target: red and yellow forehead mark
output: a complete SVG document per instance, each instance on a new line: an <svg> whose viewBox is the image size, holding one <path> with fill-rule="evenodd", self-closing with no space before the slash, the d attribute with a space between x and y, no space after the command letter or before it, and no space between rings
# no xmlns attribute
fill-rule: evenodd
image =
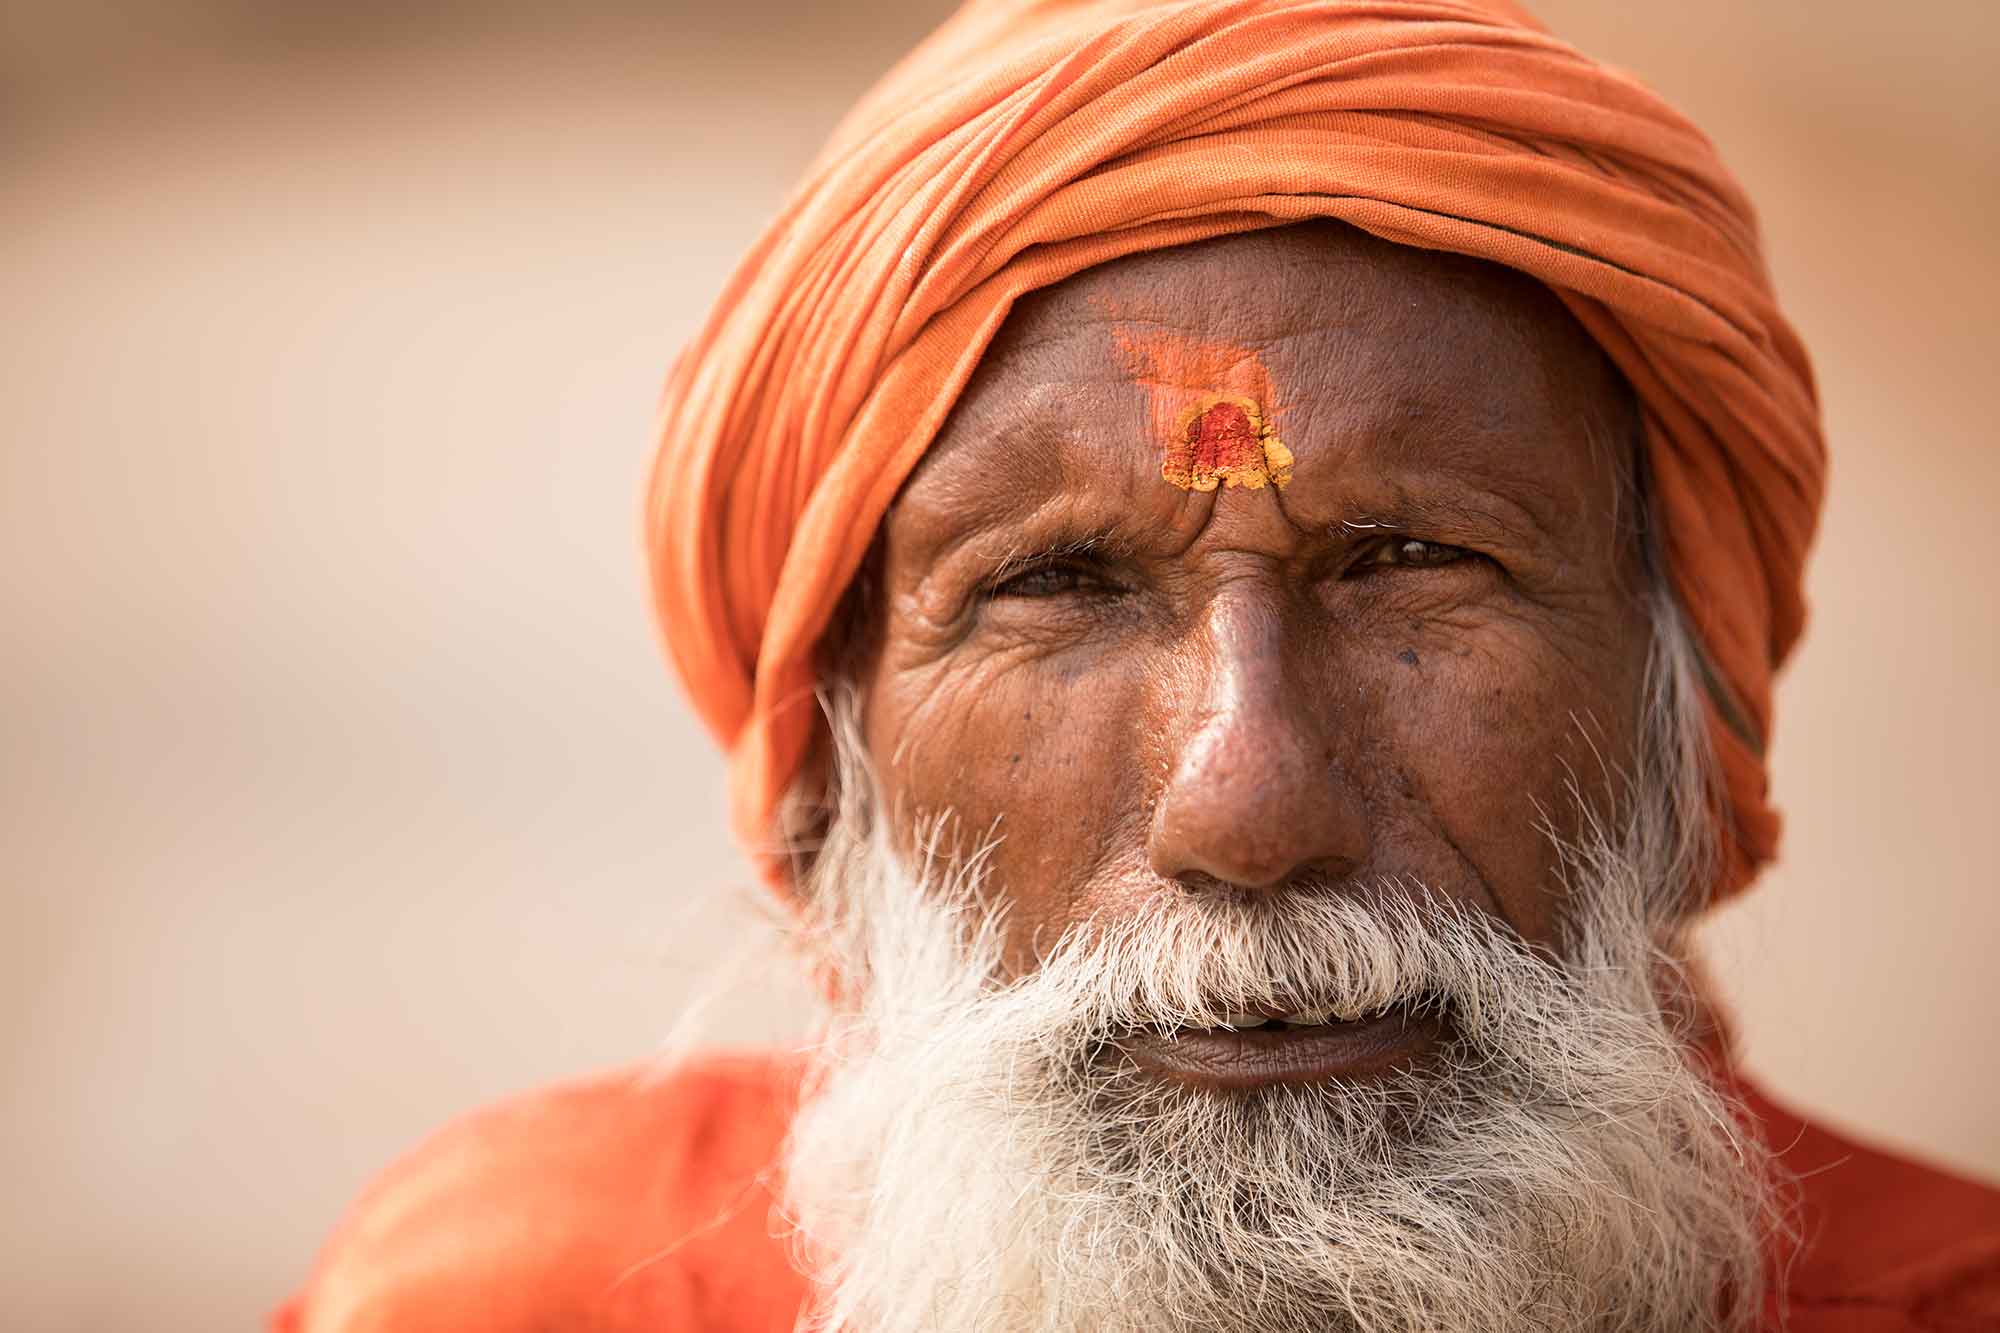
<svg viewBox="0 0 2000 1333"><path fill-rule="evenodd" d="M1166 434L1162 478L1184 490L1211 491L1219 486L1257 488L1270 484L1282 488L1289 482L1294 458L1267 421L1255 399L1206 394L1181 412L1181 424Z"/></svg>
<svg viewBox="0 0 2000 1333"><path fill-rule="evenodd" d="M1163 447L1162 479L1186 491L1212 491L1220 487L1283 487L1290 482L1294 456L1279 438L1272 417L1276 407L1270 373L1253 349L1179 336L1160 330L1121 325L1114 327L1114 339L1128 372L1148 388L1155 434Z"/></svg>

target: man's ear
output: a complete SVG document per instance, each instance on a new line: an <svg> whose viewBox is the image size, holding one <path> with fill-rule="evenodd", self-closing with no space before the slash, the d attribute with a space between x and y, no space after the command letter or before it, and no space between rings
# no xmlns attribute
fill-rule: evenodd
<svg viewBox="0 0 2000 1333"><path fill-rule="evenodd" d="M774 818L773 839L777 849L768 872L781 896L795 911L805 908L813 873L838 805L831 731L823 715L809 750L789 791L780 802Z"/></svg>

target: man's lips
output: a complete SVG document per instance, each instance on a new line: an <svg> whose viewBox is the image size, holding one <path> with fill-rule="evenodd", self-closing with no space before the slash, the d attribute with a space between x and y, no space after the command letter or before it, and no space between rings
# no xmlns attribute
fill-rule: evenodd
<svg viewBox="0 0 2000 1333"><path fill-rule="evenodd" d="M1142 1031L1122 1040L1117 1045L1141 1071L1186 1084L1215 1089L1243 1090L1272 1084L1367 1079L1409 1064L1437 1045L1446 1020L1435 1006L1398 1005L1366 1018L1302 1026L1275 1023L1255 1028L1178 1029L1169 1034Z"/></svg>

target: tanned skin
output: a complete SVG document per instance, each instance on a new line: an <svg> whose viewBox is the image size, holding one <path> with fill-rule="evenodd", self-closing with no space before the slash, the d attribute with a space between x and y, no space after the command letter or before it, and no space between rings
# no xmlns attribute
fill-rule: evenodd
<svg viewBox="0 0 2000 1333"><path fill-rule="evenodd" d="M1634 427L1630 394L1600 350L1548 289L1501 266L1388 244L1346 227L1318 223L1126 258L1020 301L884 526L857 664L866 744L890 814L906 845L949 808L957 846L996 832L991 891L1007 895L1010 964L1025 970L1071 922L1132 912L1149 894L1289 892L1310 876L1341 883L1404 875L1505 919L1530 941L1555 946L1561 917L1554 852L1541 824L1572 836L1581 817L1570 784L1600 816L1614 809L1633 761L1650 627L1630 493ZM1244 383L1296 459L1287 485L1186 490L1162 478L1174 394L1244 393ZM1221 348L1256 361L1256 375L1205 386ZM1160 373L1161 356L1193 374Z"/></svg>

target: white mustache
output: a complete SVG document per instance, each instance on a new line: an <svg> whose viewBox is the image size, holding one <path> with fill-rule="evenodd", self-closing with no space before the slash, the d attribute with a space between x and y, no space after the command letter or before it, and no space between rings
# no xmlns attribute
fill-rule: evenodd
<svg viewBox="0 0 2000 1333"><path fill-rule="evenodd" d="M981 1002L1015 1033L1040 1022L1047 1046L1086 1045L1136 1033L1249 1026L1274 1013L1297 1015L1301 1021L1353 1021L1399 1009L1420 1017L1447 1012L1475 1035L1500 998L1495 987L1522 970L1548 967L1510 927L1472 907L1398 883L1392 892L1304 892L1255 900L1164 893L1132 916L1072 927L1030 976L997 985ZM965 945L975 956L981 947L975 929Z"/></svg>

